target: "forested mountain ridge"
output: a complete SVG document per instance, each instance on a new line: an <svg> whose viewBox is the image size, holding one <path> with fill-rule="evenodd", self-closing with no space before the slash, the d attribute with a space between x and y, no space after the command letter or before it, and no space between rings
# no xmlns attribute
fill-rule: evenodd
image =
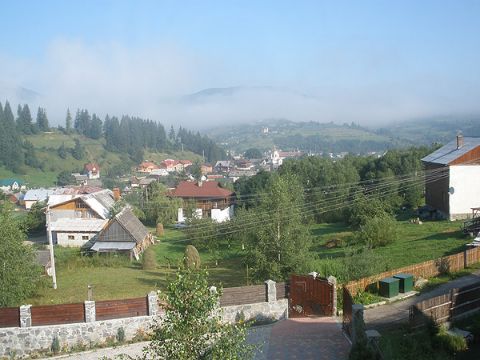
<svg viewBox="0 0 480 360"><path fill-rule="evenodd" d="M48 186L53 184L59 172L72 172L81 171L85 162L96 161L106 170L118 166L134 166L146 158L159 160L168 156L172 157L176 154L187 159L203 158L211 162L226 158L225 152L207 137L180 127L176 130L172 127L167 135L163 124L135 117L124 116L120 118L107 116L103 122L96 114L90 114L87 109L78 110L74 116L67 110L64 127L50 128L46 110L42 107L37 110L35 120L28 105L19 105L15 117L8 100L4 104L0 103L0 166L0 177L23 177L32 184Z"/></svg>

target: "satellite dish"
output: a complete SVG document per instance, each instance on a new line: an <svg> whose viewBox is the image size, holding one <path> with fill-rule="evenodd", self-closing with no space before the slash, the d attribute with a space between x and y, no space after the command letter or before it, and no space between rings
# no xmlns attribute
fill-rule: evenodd
<svg viewBox="0 0 480 360"><path fill-rule="evenodd" d="M450 187L449 190L449 194L453 195L455 190L454 191L454 187Z"/></svg>

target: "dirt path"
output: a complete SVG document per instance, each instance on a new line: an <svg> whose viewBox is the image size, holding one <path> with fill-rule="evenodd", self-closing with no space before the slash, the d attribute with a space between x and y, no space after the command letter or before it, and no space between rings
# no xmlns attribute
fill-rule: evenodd
<svg viewBox="0 0 480 360"><path fill-rule="evenodd" d="M476 282L480 282L480 269L471 274L451 281L432 290L402 301L400 301L365 310L364 313L365 322L368 329L380 329L388 327L393 327L399 324L408 322L409 314L409 307L414 304L423 300L443 294L454 288L456 288L472 284Z"/></svg>

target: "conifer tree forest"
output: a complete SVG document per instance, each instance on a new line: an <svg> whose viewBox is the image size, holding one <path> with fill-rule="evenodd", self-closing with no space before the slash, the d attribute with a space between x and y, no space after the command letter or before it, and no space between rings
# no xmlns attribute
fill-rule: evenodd
<svg viewBox="0 0 480 360"><path fill-rule="evenodd" d="M168 138L164 127L161 123L150 120L125 115L120 118L107 116L103 120L94 113L90 114L87 109L78 109L74 117L68 109L65 120L65 126L59 126L59 130L67 134L79 134L95 140L105 138L105 150L121 153L128 154L133 161L140 162L146 149L162 152L172 150L187 150L204 156L207 161L215 161L226 157L225 152L207 137L180 127L177 132L171 128ZM15 172L23 165L34 167L40 167L40 161L36 158L35 147L24 137L51 130L46 109L40 107L34 116L27 104L18 105L15 117L10 104L7 100L4 104L0 103L0 165ZM82 150L81 144L76 144L74 158L82 158ZM66 158L66 148L59 149L59 157Z"/></svg>

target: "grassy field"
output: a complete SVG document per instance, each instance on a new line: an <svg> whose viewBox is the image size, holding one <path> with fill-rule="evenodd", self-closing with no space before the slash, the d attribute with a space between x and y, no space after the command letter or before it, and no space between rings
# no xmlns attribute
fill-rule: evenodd
<svg viewBox="0 0 480 360"><path fill-rule="evenodd" d="M47 304L77 302L85 300L88 284L93 285L95 299L110 299L142 296L155 289L165 289L166 285L173 277L176 266L182 259L185 247L188 243L180 230L166 229L165 234L154 247L157 256L158 268L153 271L144 271L138 261L132 263L118 259L110 259L106 266L101 263L101 258L81 258L78 254L78 249L68 249L56 248L58 289L54 290L47 286L40 289L37 295L27 301L32 304ZM424 223L423 225L415 225L405 221L400 223L398 241L388 246L374 249L374 252L382 255L392 269L420 262L461 251L469 239L464 237L460 231L459 223L445 221ZM226 287L247 285L246 269L242 262L242 251L239 246L233 245L229 248L226 242L222 247L221 259L216 267L209 253L200 250L202 265L209 269L211 282ZM346 243L353 235L349 228L342 224L320 224L312 227L314 242L311 250L317 256L316 264L327 258L342 258L348 250L346 246L331 248L326 246L332 238L343 239Z"/></svg>
<svg viewBox="0 0 480 360"><path fill-rule="evenodd" d="M23 180L27 183L29 187L48 187L54 185L58 175L61 171L77 172L81 172L85 163L90 162L97 162L100 166L104 175L109 169L126 161L126 157L118 153L107 151L104 147L105 139L93 140L77 134L68 135L55 131L54 132L42 133L26 136L25 139L31 142L34 146L38 160L43 164L42 169L34 168L27 166L22 166L17 174L0 166L0 178L18 178ZM168 158L196 160L202 157L189 151L179 152L161 153L145 151L145 158L158 162ZM63 144L69 149L73 148L75 144L75 139L79 139L84 147L86 155L83 159L77 160L69 153L66 159L61 159L57 153L57 149Z"/></svg>

